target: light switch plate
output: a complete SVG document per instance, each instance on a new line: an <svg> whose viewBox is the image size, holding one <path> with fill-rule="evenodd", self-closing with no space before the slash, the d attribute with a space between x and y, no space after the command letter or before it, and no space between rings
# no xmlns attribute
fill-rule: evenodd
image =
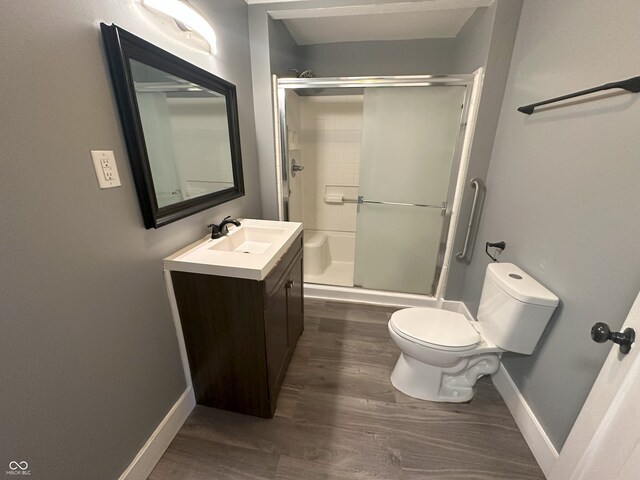
<svg viewBox="0 0 640 480"><path fill-rule="evenodd" d="M96 174L100 188L103 189L117 187L121 186L121 185L113 151L91 150L91 156L93 161Z"/></svg>

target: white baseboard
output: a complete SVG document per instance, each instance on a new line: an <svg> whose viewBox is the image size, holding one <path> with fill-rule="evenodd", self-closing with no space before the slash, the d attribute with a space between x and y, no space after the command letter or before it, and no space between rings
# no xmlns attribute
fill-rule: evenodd
<svg viewBox="0 0 640 480"><path fill-rule="evenodd" d="M531 409L501 362L498 372L493 375L492 378L494 385L503 398L522 434L545 476L548 477L558 457L558 453Z"/></svg>
<svg viewBox="0 0 640 480"><path fill-rule="evenodd" d="M143 446L127 469L120 475L119 480L146 480L161 457L186 420L196 404L194 393L192 387L188 386L187 388Z"/></svg>

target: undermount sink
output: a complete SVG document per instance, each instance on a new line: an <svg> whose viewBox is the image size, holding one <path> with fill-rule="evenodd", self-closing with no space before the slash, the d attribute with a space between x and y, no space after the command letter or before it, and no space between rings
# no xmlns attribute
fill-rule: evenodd
<svg viewBox="0 0 640 480"><path fill-rule="evenodd" d="M211 250L248 254L264 254L285 233L285 229L280 228L243 226L236 228L227 235L207 248Z"/></svg>
<svg viewBox="0 0 640 480"><path fill-rule="evenodd" d="M264 220L245 219L241 221L241 227L229 226L229 234L219 239L212 239L208 236L164 259L165 270L188 272L258 280L263 280L302 231L302 224L297 222L284 222Z"/></svg>

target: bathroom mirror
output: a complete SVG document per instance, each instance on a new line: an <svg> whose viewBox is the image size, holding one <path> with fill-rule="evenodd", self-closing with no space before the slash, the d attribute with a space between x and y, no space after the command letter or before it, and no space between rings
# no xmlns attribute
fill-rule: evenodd
<svg viewBox="0 0 640 480"><path fill-rule="evenodd" d="M244 195L237 108L236 90L234 85L155 46L115 25L100 24L102 31L113 84L137 192L146 228L157 228L200 211Z"/></svg>

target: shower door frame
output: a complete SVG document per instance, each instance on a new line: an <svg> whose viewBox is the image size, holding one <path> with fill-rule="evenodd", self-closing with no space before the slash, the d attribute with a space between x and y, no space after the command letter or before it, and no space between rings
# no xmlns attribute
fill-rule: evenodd
<svg viewBox="0 0 640 480"><path fill-rule="evenodd" d="M457 140L452 161L452 169L457 165L456 176L451 175L450 179L445 212L441 232L441 239L436 262L436 267L431 294L423 294L427 298L439 297L438 292L443 296L445 286L442 281L442 271L446 256L452 257L452 252L447 249L449 243L451 243L449 250L453 249L453 242L447 242L455 205L460 205L463 192L457 187L460 183L460 176L467 171L468 156L463 157L464 144L469 116L472 110L471 99L475 88L480 88L475 79L482 76L483 71L480 69L473 74L453 75L416 75L394 76L340 77L310 78L280 78L273 75L273 95L275 99L274 110L276 162L276 171L279 221L289 221L289 210L288 133L286 115L286 90L294 90L340 88L403 87L456 86L466 86ZM459 213L455 212L455 227L459 221ZM341 288L353 288L364 289L354 286ZM396 292L405 295L403 292Z"/></svg>

